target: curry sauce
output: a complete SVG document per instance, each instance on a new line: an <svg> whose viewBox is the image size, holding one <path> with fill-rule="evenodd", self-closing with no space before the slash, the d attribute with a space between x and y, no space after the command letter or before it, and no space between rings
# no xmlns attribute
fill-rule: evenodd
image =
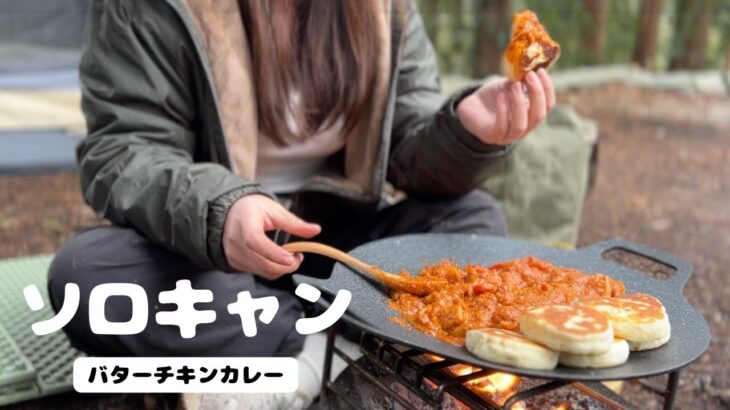
<svg viewBox="0 0 730 410"><path fill-rule="evenodd" d="M448 260L424 267L412 280L442 280L444 285L430 294L419 296L409 293L393 291L389 301L391 308L400 313L401 317L395 319L399 323L412 326L441 340L462 346L466 330L493 327L509 330L517 330L520 316L525 309L543 304L569 304L580 298L593 297L610 297L622 295L625 291L624 284L603 274L586 274L575 269L558 267L534 257L528 257L493 265L489 267L473 264L460 267ZM407 271L399 274L407 276Z"/></svg>

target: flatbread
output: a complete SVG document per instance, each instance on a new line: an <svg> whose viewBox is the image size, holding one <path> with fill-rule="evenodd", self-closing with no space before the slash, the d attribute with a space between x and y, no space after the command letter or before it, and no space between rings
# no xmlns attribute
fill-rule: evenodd
<svg viewBox="0 0 730 410"><path fill-rule="evenodd" d="M617 297L598 298L579 301L579 305L595 309L605 314L611 322L616 337L624 339L630 342L647 342L659 340L667 336L671 330L670 322L663 304L655 297L645 294L628 294Z"/></svg>
<svg viewBox="0 0 730 410"><path fill-rule="evenodd" d="M626 362L630 354L629 345L624 339L614 339L614 342L610 350L606 353L594 355L578 355L564 352L560 353L559 359L559 363L564 366L580 368L600 368L613 367L622 364Z"/></svg>
<svg viewBox="0 0 730 410"><path fill-rule="evenodd" d="M606 316L596 310L585 307L573 305L546 305L527 309L520 318L520 331L530 339L557 351L578 354L600 354L608 352L613 344L614 334L611 325Z"/></svg>
<svg viewBox="0 0 730 410"><path fill-rule="evenodd" d="M495 328L475 329L467 331L465 338L466 349L481 359L496 363L527 369L542 370L550 370L556 367L558 360L558 353L528 339L524 336L516 332Z"/></svg>
<svg viewBox="0 0 730 410"><path fill-rule="evenodd" d="M628 342L629 347L631 351L641 351L654 349L662 346L667 343L670 339L672 333L668 333L667 335L661 338L645 342Z"/></svg>

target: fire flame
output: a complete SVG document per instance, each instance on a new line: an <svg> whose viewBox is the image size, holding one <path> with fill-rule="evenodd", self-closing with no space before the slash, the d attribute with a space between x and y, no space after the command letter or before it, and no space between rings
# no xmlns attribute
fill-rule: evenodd
<svg viewBox="0 0 730 410"><path fill-rule="evenodd" d="M481 378L473 380L467 383L474 389L479 392L490 394L494 394L499 393L508 398L512 393L512 389L519 381L521 377L506 373L494 373L494 374ZM479 370L480 369L465 365L455 365L450 368L452 375L458 376L467 375Z"/></svg>
<svg viewBox="0 0 730 410"><path fill-rule="evenodd" d="M467 383L471 389L478 393L494 396L493 398L502 403L515 393L513 389L520 381L520 377L512 374L497 372L485 377L473 380ZM461 376L471 374L481 369L466 365L456 364L448 368L449 372L455 376ZM568 403L563 403L552 407L551 410L569 410ZM518 402L511 408L514 410L525 410L526 408L522 402ZM444 360L443 358L433 355L427 355L430 360L435 362Z"/></svg>
<svg viewBox="0 0 730 410"><path fill-rule="evenodd" d="M498 392L503 393L509 393L514 386L519 382L519 377L511 374L503 373L496 373L481 379L476 380L475 383L477 388L490 394L494 394ZM489 383L484 383L486 381Z"/></svg>
<svg viewBox="0 0 730 410"><path fill-rule="evenodd" d="M429 360L433 362L439 362L444 360L445 359L441 357L436 355L430 354L425 354L425 355L428 359Z"/></svg>
<svg viewBox="0 0 730 410"><path fill-rule="evenodd" d="M456 364L458 365L451 366L450 371L454 376L461 376L470 374L478 370L479 369L469 366Z"/></svg>

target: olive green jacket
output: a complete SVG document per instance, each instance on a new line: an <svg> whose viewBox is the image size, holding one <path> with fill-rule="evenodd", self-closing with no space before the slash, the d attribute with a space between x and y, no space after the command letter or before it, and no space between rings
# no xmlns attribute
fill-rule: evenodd
<svg viewBox="0 0 730 410"><path fill-rule="evenodd" d="M88 135L77 147L83 197L96 212L116 224L133 227L157 243L183 255L200 266L231 271L220 243L228 208L243 195L267 192L255 180L257 127L250 58L236 0L170 0L164 1L96 0L91 7L80 68L82 87L82 108L87 121ZM346 146L329 174L313 178L301 189L328 192L364 205L378 202L386 181L411 196L459 195L478 187L510 149L483 144L464 129L455 115L455 103L473 87L446 99L440 92L436 57L415 7L409 1L403 7L392 5L389 0L379 0L381 22L376 29L381 51L371 111L346 139Z"/></svg>

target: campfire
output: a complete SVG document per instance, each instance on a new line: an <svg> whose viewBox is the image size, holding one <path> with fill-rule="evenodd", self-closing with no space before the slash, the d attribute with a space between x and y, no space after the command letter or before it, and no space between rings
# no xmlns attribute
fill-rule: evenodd
<svg viewBox="0 0 730 410"><path fill-rule="evenodd" d="M468 382L467 386L474 391L484 395L489 395L491 399L500 404L504 404L504 402L516 392L512 389L520 382L521 377L505 373L495 373L495 374ZM455 375L469 374L478 370L469 366L461 365L461 368L453 373ZM523 403L516 403L513 409L518 410L524 409Z"/></svg>
<svg viewBox="0 0 730 410"><path fill-rule="evenodd" d="M519 376L507 373L497 372L487 376L466 382L465 385L474 392L503 406L507 399L519 391L518 387L523 379ZM468 375L481 370L481 369L467 365L461 364L456 364L446 368L446 372L455 377ZM570 408L567 403L563 402L556 405L550 406L551 410L567 410ZM517 402L512 407L513 410L523 410L527 407L521 402ZM430 360L436 362L442 361L444 359L434 355L428 354L425 356Z"/></svg>
<svg viewBox="0 0 730 410"><path fill-rule="evenodd" d="M501 405L515 392L513 389L520 381L521 377L511 374L498 372L491 375L469 381L466 384L470 389L479 394L490 396L488 397ZM446 371L453 376L461 376L468 375L480 370L480 369L468 365L458 364L446 368ZM438 362L444 359L435 355L427 354L426 357L433 362ZM521 403L517 403L512 409L519 410L524 408Z"/></svg>
<svg viewBox="0 0 730 410"><path fill-rule="evenodd" d="M327 383L324 403L332 402L332 408L401 408L413 410L438 409L491 409L515 409L519 410L534 409L563 410L583 409L588 410L617 410L634 407L621 397L617 390L599 382L577 382L525 377L486 368L480 368L394 343L387 342L371 334L364 333L361 342L361 351L364 356L358 360L346 359L351 366L334 382ZM345 358L344 353L328 343L329 352ZM669 380L667 389L676 389L676 374L673 383Z"/></svg>

